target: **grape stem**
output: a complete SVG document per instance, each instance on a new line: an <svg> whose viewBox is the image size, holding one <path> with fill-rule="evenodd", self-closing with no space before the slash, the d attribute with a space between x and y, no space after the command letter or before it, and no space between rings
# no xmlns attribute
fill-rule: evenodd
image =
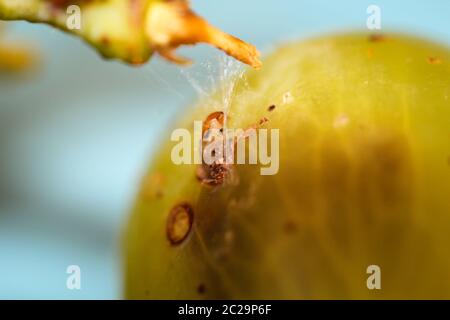
<svg viewBox="0 0 450 320"><path fill-rule="evenodd" d="M234 58L255 68L261 67L261 63L258 50L253 46L212 26L204 19L196 14L190 9L187 1L181 0L172 1L157 2L150 5L146 21L146 33L151 43L159 54L171 61L184 64L190 62L182 57L175 55L174 50L181 45L193 45L199 43L205 43L210 44L223 51Z"/></svg>

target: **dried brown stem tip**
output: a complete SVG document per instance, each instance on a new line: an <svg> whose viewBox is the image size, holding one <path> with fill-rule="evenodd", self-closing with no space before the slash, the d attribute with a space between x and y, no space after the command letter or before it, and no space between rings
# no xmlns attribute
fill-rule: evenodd
<svg viewBox="0 0 450 320"><path fill-rule="evenodd" d="M199 43L207 43L212 45L238 60L255 68L259 68L261 64L258 51L255 47L212 26L205 20L197 15L190 9L187 1L181 0L157 2L149 6L147 14L145 30L151 44L160 55L172 61L179 63L187 63L190 61L178 56L174 53L175 49L181 45L193 45Z"/></svg>

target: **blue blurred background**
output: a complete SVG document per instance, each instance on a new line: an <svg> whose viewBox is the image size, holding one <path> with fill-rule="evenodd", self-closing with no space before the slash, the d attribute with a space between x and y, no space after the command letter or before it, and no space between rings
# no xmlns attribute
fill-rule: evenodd
<svg viewBox="0 0 450 320"><path fill-rule="evenodd" d="M196 98L196 92L178 67L170 65L158 58L141 68L132 68L119 63L103 61L94 51L77 39L42 25L15 22L9 27L8 38L29 43L37 48L42 58L41 67L26 78L0 77L0 298L13 299L118 299L122 297L120 236L141 177L159 141L167 137L166 131L172 119ZM276 43L326 32L366 28L366 8L373 3L381 7L382 31L400 31L427 36L450 45L450 0L387 0L383 1L345 0L338 1L312 0L233 0L221 1L193 0L193 8L217 26L255 44L263 51L269 51ZM66 286L66 267L73 264L81 267L81 290L68 290ZM217 52L205 46L180 50L198 63ZM191 68L201 68L199 63Z"/></svg>

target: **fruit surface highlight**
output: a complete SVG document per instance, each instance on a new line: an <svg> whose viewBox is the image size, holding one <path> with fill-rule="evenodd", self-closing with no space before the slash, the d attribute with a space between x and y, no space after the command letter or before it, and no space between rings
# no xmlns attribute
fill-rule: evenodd
<svg viewBox="0 0 450 320"><path fill-rule="evenodd" d="M450 53L447 48L428 41L397 34L387 35L344 34L313 39L283 46L265 60L261 71L248 70L243 79L237 80L229 108L220 109L203 102L180 123L191 131L193 120L203 121L215 112L223 112L228 128L247 128L256 124L264 128L280 130L280 166L277 175L261 176L258 165L233 165L222 172L224 177L212 185L201 181L218 170L207 166L199 175L199 165L174 165L170 155L174 142L166 143L160 150L143 182L126 232L125 281L125 297L138 299L167 298L301 299L408 298L450 298ZM380 266L381 290L369 290L367 268L372 265Z"/></svg>

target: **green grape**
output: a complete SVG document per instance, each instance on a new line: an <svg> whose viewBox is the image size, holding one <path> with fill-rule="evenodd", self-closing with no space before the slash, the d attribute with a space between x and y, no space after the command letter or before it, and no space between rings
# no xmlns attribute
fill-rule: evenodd
<svg viewBox="0 0 450 320"><path fill-rule="evenodd" d="M247 128L256 125L261 128L279 129L279 172L273 175L261 175L260 166L248 164L217 168L205 165L175 165L171 160L172 142L166 143L155 158L142 185L125 234L125 297L137 299L201 299L205 298L242 299L307 299L450 298L450 53L447 48L429 41L403 35L368 35L355 33L322 37L283 46L265 59L263 69L246 71L244 79L238 80L228 110L218 110L203 101L180 124L191 131L193 121L225 117L227 128ZM372 265L379 266L381 289L368 290L368 267Z"/></svg>

